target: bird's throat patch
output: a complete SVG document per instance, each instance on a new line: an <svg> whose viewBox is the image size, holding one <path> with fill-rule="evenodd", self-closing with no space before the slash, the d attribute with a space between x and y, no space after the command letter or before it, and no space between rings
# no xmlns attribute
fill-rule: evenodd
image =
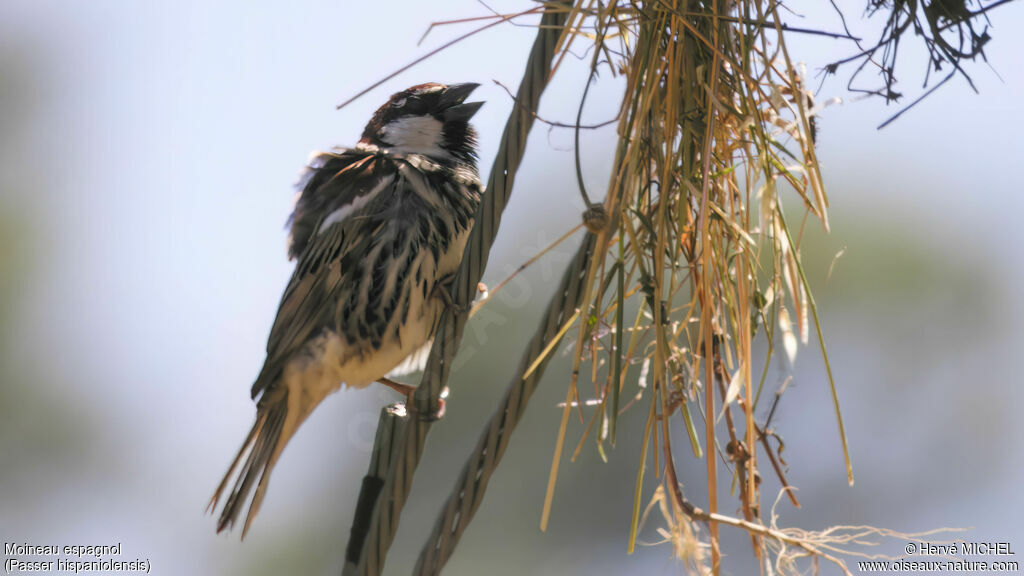
<svg viewBox="0 0 1024 576"><path fill-rule="evenodd" d="M388 144L391 152L408 154L412 153L443 158L449 157L449 153L442 147L442 134L443 126L442 122L433 117L429 116L403 116L389 123L382 129L380 137L384 142Z"/></svg>

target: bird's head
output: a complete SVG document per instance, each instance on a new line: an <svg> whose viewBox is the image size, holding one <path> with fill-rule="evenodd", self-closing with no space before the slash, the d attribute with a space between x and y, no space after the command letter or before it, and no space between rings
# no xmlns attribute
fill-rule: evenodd
<svg viewBox="0 0 1024 576"><path fill-rule="evenodd" d="M378 109L364 130L359 145L364 148L374 147L391 153L406 154L421 154L438 161L452 161L474 164L476 157L476 133L468 122L484 102L464 102L470 93L480 85L473 83L447 85L436 83L427 83L414 86L391 96L388 102Z"/></svg>

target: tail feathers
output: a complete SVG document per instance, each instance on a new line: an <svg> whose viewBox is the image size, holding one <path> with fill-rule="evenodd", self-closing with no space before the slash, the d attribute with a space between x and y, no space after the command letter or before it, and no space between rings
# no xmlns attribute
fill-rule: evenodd
<svg viewBox="0 0 1024 576"><path fill-rule="evenodd" d="M238 453L207 507L208 512L214 511L229 482L234 478L234 483L219 517L217 527L218 534L226 528L233 527L258 477L259 480L248 511L242 533L243 540L260 507L268 484L270 474L285 444L289 439L294 428L282 436L288 411L288 396L286 392L265 405L259 407L256 421ZM235 477L235 472L244 457L246 461Z"/></svg>

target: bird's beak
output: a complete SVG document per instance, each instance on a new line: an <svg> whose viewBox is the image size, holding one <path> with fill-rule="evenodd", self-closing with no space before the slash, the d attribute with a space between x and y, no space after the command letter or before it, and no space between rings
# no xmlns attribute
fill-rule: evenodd
<svg viewBox="0 0 1024 576"><path fill-rule="evenodd" d="M445 121L468 121L479 109L483 104L483 102L464 102L467 97L480 85L476 83L462 83L448 86L441 98L441 105L444 110L442 114Z"/></svg>

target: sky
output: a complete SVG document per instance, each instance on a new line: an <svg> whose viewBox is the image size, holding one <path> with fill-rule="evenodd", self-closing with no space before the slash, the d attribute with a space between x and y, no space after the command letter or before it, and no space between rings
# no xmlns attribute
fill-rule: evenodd
<svg viewBox="0 0 1024 576"><path fill-rule="evenodd" d="M354 143L373 110L392 92L423 81L479 82L482 174L488 170L512 101L499 83L515 90L535 31L531 26L496 26L406 71L338 112L335 105L470 27L442 26L416 45L431 22L488 14L479 2L305 3L68 1L7 0L0 7L0 220L3 260L0 411L0 541L76 544L121 541L127 556L151 558L155 574L337 572L380 405L397 400L388 390L343 392L323 405L286 451L250 538L219 535L202 509L252 421L249 385L261 365L268 328L292 266L285 258L286 221L298 172L312 150ZM806 255L822 286L818 295L851 443L858 484L847 487L818 350L802 349L779 421L804 510L785 509L785 523L809 528L862 523L912 531L941 526L975 527L978 538L1024 545L1019 486L1024 477L1024 428L1013 408L1021 405L1019 351L1024 348L1024 240L1020 175L1024 41L1014 28L1024 15L1020 2L995 11L987 62L969 67L980 95L956 79L883 131L875 128L897 110L847 93L843 81L827 80L817 96L844 100L822 112L819 151L833 218L833 233L814 235ZM665 545L624 553L637 449L620 447L605 465L593 452L563 469L551 528L542 534L537 526L567 369L564 360L553 363L472 527L449 566L450 574L581 573L635 570L678 573ZM390 575L408 572L440 502L494 404L521 348L573 245L532 269L466 331L464 388L455 385L447 419L434 430L387 569ZM573 134L536 126L484 280L492 285L578 220L582 208L571 167ZM568 59L542 100L541 116L571 122L585 78L584 63ZM613 128L584 137L581 151L589 190L605 187L614 144ZM792 35L789 52L806 64L815 87L820 66L851 51L848 43ZM604 75L592 91L583 121L598 122L614 117L622 83ZM792 21L840 23L817 3L793 3ZM905 61L907 97L921 92L912 50ZM868 36L874 28L852 11L850 25ZM521 10L530 3L508 1L491 5L501 12ZM683 483L700 481L698 461ZM842 249L831 278L823 273Z"/></svg>

